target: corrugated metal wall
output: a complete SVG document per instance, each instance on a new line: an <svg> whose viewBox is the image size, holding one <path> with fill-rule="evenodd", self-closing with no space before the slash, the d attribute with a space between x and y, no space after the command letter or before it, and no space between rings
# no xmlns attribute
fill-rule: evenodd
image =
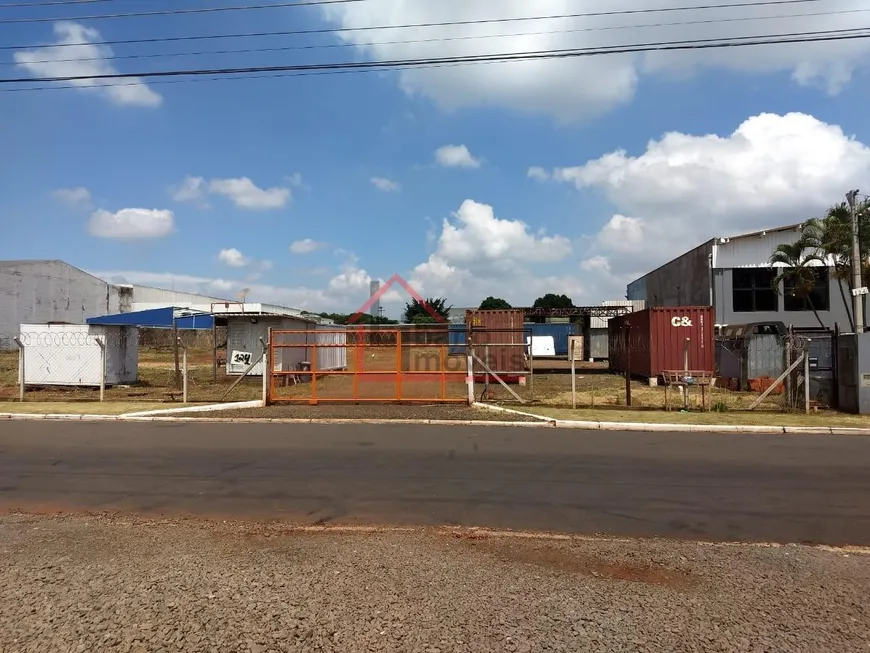
<svg viewBox="0 0 870 653"><path fill-rule="evenodd" d="M318 345L340 345L342 346L317 347L317 369L326 371L347 369L347 334L344 327L333 325L317 325L317 332L316 341Z"/></svg>
<svg viewBox="0 0 870 653"><path fill-rule="evenodd" d="M488 311L470 310L466 312L466 324L470 331L475 352L478 357L485 361L484 355L487 350L489 358L487 363L493 372L508 374L525 372L525 352L524 313L522 309ZM474 372L479 373L485 372L483 368L475 361Z"/></svg>
<svg viewBox="0 0 870 653"><path fill-rule="evenodd" d="M611 370L622 372L629 370L632 374L649 378L657 378L666 370L682 370L684 366L684 344L689 338L688 369L695 371L713 372L715 368L714 329L714 315L712 307L669 307L650 309L612 318L609 324L609 358Z"/></svg>
<svg viewBox="0 0 870 653"><path fill-rule="evenodd" d="M531 337L552 336L554 340L555 350L555 356L568 356L569 350L569 336L579 334L576 324L566 323L547 323L543 324L531 323L525 323L525 328L531 331Z"/></svg>

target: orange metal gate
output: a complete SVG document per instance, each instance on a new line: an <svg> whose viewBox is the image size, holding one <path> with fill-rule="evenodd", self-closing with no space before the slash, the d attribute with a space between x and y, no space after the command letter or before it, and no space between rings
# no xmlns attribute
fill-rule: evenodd
<svg viewBox="0 0 870 653"><path fill-rule="evenodd" d="M448 328L435 328L428 324L425 328L368 326L357 326L318 328L314 330L275 330L270 332L268 403L316 404L321 403L468 403L466 354L450 355Z"/></svg>

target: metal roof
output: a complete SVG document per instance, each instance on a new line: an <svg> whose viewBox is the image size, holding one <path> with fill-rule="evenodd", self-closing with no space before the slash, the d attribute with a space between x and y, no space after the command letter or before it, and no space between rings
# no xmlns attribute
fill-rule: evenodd
<svg viewBox="0 0 870 653"><path fill-rule="evenodd" d="M211 330L214 325L214 319L211 315L173 307L154 309L96 317L86 319L86 324L106 326L126 326L146 328L171 328L176 327L181 330Z"/></svg>

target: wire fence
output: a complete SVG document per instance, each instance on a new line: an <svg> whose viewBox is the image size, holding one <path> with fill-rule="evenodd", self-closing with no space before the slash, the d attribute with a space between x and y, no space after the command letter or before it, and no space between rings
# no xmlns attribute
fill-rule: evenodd
<svg viewBox="0 0 870 653"><path fill-rule="evenodd" d="M188 403L249 400L262 398L262 379L253 377L239 378L226 372L226 328L219 328L214 331L174 331L167 329L104 328L75 325L47 325L38 329L17 334L0 334L0 401L22 399L22 384L26 401L110 401L157 403L183 402L186 396Z"/></svg>

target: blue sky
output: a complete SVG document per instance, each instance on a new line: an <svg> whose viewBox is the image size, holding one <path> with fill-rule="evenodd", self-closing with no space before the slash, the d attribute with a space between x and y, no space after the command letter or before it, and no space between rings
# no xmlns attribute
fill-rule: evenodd
<svg viewBox="0 0 870 653"><path fill-rule="evenodd" d="M429 295L446 296L455 306L475 304L490 294L524 305L545 292L566 292L579 304L621 298L627 281L707 238L806 219L838 200L852 187L870 188L870 132L866 119L868 43L853 41L640 57L628 55L553 62L464 66L447 69L226 81L0 93L0 144L3 148L0 258L58 258L109 278L196 290L230 298L246 287L249 299L320 310L353 310L367 298L368 280L400 274ZM505 25L112 46L114 56L203 50L319 45L342 47L279 52L36 64L47 59L106 56L99 41L200 34L329 28L600 11L597 1L544 0L532 10L519 1L366 0L348 5L164 17L0 25L0 43L22 49L0 52L4 78L103 72L107 64L125 73L182 68L269 65L501 52L870 26L870 13L831 14L863 8L860 1L822 0L812 5L599 19L566 19L541 25ZM0 18L69 16L170 8L168 3L117 0L85 7L0 9ZM766 20L623 29L627 25L765 15ZM549 34L432 42L433 37L473 36L549 30ZM32 47L65 39L93 41L93 46L46 50ZM617 0L607 8L651 7L639 0ZM219 0L186 0L183 7L219 7ZM368 46L360 43L401 39L429 42ZM621 29L565 34L565 30L609 27ZM774 17L816 11L825 17ZM692 4L661 0L656 8ZM393 295L387 309L397 312L400 298Z"/></svg>

